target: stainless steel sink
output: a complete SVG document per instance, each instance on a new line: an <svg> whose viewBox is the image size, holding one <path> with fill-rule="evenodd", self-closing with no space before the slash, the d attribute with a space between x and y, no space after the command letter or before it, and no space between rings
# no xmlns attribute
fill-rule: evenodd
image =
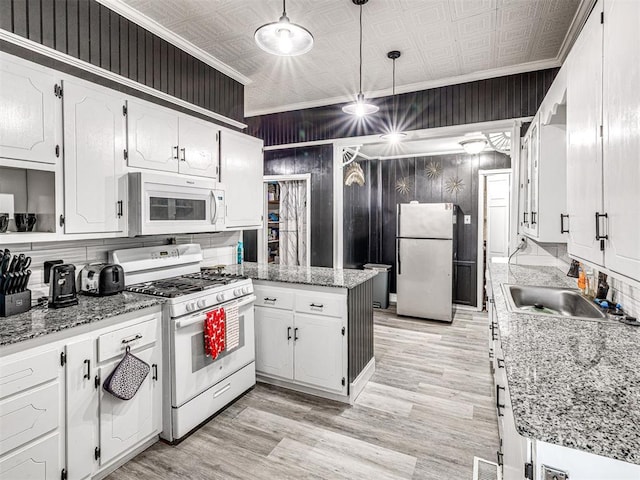
<svg viewBox="0 0 640 480"><path fill-rule="evenodd" d="M607 316L592 302L581 295L579 291L567 288L513 285L503 284L503 288L510 311L516 312L563 317L593 319L603 319Z"/></svg>

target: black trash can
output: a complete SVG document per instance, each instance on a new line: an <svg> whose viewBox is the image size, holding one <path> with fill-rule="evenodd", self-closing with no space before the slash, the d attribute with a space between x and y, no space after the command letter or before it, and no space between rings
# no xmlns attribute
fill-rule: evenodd
<svg viewBox="0 0 640 480"><path fill-rule="evenodd" d="M365 264L362 268L379 272L373 279L373 307L375 308L388 309L389 290L389 273L391 269L391 265L379 264Z"/></svg>

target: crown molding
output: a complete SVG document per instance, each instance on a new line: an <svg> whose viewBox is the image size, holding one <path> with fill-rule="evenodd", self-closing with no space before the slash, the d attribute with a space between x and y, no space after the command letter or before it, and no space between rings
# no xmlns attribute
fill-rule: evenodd
<svg viewBox="0 0 640 480"><path fill-rule="evenodd" d="M97 2L158 36L189 54L244 85L252 84L252 80L192 43L171 31L154 20L128 5L121 0L97 0Z"/></svg>
<svg viewBox="0 0 640 480"><path fill-rule="evenodd" d="M244 129L248 126L243 123L225 116L175 97L133 80L56 50L7 31L0 28L0 39L34 52L59 61L72 66L134 89L208 117L215 120L240 129Z"/></svg>
<svg viewBox="0 0 640 480"><path fill-rule="evenodd" d="M396 86L396 94L407 93L446 86L516 74L559 67L562 63L556 58L546 60L523 63L516 65L479 71L466 74L410 84L402 86ZM354 101L354 95L348 95L286 105L274 108L256 109L247 109L245 100L245 118L283 112L326 106ZM366 99L385 97L391 95L390 89L365 92Z"/></svg>
<svg viewBox="0 0 640 480"><path fill-rule="evenodd" d="M567 32L560 47L556 59L563 64L574 43L586 22L589 15L595 6L598 0L581 0Z"/></svg>

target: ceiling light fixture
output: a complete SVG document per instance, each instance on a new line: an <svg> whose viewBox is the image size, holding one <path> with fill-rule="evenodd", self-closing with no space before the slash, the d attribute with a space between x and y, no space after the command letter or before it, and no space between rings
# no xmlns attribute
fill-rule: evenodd
<svg viewBox="0 0 640 480"><path fill-rule="evenodd" d="M290 22L286 14L286 0L283 0L283 12L278 22L274 22L266 24L258 28L254 34L254 38L257 45L266 52L274 55L283 56L294 56L301 55L308 52L312 49L314 41L313 35L306 29L299 25Z"/></svg>
<svg viewBox="0 0 640 480"><path fill-rule="evenodd" d="M368 2L368 0L351 0L354 4L360 7L359 28L360 28L359 73L359 92L354 103L349 104L342 107L343 112L351 115L355 115L359 117L362 117L366 115L376 113L379 109L379 107L373 104L366 102L364 95L362 92L362 50L363 46L362 33L362 6Z"/></svg>
<svg viewBox="0 0 640 480"><path fill-rule="evenodd" d="M475 139L464 140L458 143L462 146L466 153L471 154L477 154L483 151L487 144L487 140L483 138L477 138Z"/></svg>
<svg viewBox="0 0 640 480"><path fill-rule="evenodd" d="M401 51L394 50L387 53L387 57L393 61L392 91L392 122L391 131L380 136L380 138L386 140L391 143L396 143L408 135L404 132L397 131L397 98L395 93L396 61L401 55Z"/></svg>

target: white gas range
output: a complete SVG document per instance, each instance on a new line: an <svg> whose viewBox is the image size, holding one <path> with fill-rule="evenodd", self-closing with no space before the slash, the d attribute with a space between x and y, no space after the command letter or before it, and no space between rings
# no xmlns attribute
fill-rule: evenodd
<svg viewBox="0 0 640 480"><path fill-rule="evenodd" d="M199 244L184 244L112 251L110 261L121 265L125 273L126 290L139 293L167 297L163 322L163 428L162 438L170 442L179 440L256 383L253 303L255 299L252 282L246 277L200 268L203 255ZM223 307L227 317L226 328L230 341L215 361L205 354L203 326L208 312Z"/></svg>

